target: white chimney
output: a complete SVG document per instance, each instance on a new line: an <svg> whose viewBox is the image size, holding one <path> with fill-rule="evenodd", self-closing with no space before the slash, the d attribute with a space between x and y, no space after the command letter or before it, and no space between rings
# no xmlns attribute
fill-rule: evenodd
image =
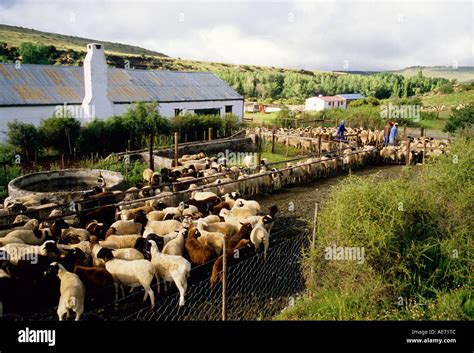
<svg viewBox="0 0 474 353"><path fill-rule="evenodd" d="M90 119L95 117L100 118L106 118L114 115L113 104L108 97L108 93L107 66L105 56L104 48L103 44L91 43L87 45L87 54L84 61L84 79L85 95L82 104L85 119Z"/></svg>

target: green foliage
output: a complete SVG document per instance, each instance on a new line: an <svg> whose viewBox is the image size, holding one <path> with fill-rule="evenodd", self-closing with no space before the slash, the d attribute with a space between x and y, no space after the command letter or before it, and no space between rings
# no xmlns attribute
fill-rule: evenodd
<svg viewBox="0 0 474 353"><path fill-rule="evenodd" d="M380 101L377 98L373 97L369 97L361 99L360 99L353 101L350 103L349 104L350 107L357 107L365 105L369 105L374 107L380 105Z"/></svg>
<svg viewBox="0 0 474 353"><path fill-rule="evenodd" d="M49 118L42 120L39 129L40 134L41 134L44 147L50 147L59 153L72 154L74 147L79 136L81 125L79 121L73 117L67 112L64 110L54 115Z"/></svg>
<svg viewBox="0 0 474 353"><path fill-rule="evenodd" d="M204 136L208 137L208 128L212 128L213 132L213 138L217 138L217 131L219 131L219 137L229 136L243 126L239 118L231 114L227 114L225 118L223 118L217 115L195 115L187 113L185 114L176 116L170 119L171 127L172 131L179 133L181 142L185 142L185 138L187 135L187 141L202 140Z"/></svg>
<svg viewBox="0 0 474 353"><path fill-rule="evenodd" d="M132 144L132 149L136 149L145 145L149 135L152 134L159 134L168 135L171 131L169 120L159 115L157 108L159 103L148 103L140 102L134 104L123 116L124 126L129 130L129 138Z"/></svg>
<svg viewBox="0 0 474 353"><path fill-rule="evenodd" d="M278 100L302 104L306 98L319 94L330 95L345 93L359 93L377 98L402 97L428 92L446 82L446 79L429 78L419 75L409 78L404 78L403 76L389 73L380 73L372 75L342 75L330 73L322 73L310 75L290 72L280 73L261 71L240 71L229 69L219 73L219 76L240 93L248 97L254 97L259 100L272 102ZM374 104L373 100L370 104Z"/></svg>
<svg viewBox="0 0 474 353"><path fill-rule="evenodd" d="M474 123L474 105L469 105L459 110L453 109L450 117L445 126L444 131L448 132L453 133L459 130L471 127Z"/></svg>
<svg viewBox="0 0 474 353"><path fill-rule="evenodd" d="M307 271L310 294L279 317L286 319L352 320L375 320L386 319L409 320L474 319L474 302L472 294L474 264L469 256L473 253L472 231L474 224L474 140L459 137L451 148L449 155L445 155L426 165L417 178L410 177L410 170L401 178L388 181L375 177L369 178L350 177L332 193L318 218L317 243L315 248L305 254L304 266ZM325 260L325 249L334 245L344 247L359 247L364 249L364 262ZM308 270L312 267L317 275L311 278ZM398 305L399 297L404 298L403 306Z"/></svg>
<svg viewBox="0 0 474 353"><path fill-rule="evenodd" d="M43 45L39 43L36 44L27 42L21 44L20 49L20 53L22 57L22 62L30 64L49 64L51 63L49 58L51 50L50 46Z"/></svg>
<svg viewBox="0 0 474 353"><path fill-rule="evenodd" d="M40 149L41 145L41 139L40 134L36 126L30 123L25 123L15 120L7 123L8 129L7 136L7 140L8 144L12 147L14 152L20 153L28 160L34 159L35 153Z"/></svg>
<svg viewBox="0 0 474 353"><path fill-rule="evenodd" d="M447 94L455 92L454 91L453 87L451 83L448 83L444 84L438 88L438 92L443 94Z"/></svg>

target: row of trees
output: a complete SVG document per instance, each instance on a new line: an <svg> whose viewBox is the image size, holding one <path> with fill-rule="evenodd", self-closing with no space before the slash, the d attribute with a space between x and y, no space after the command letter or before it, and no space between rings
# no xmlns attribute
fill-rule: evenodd
<svg viewBox="0 0 474 353"><path fill-rule="evenodd" d="M306 98L320 94L327 95L334 95L340 93L359 93L381 99L399 97L408 97L430 91L447 83L447 79L424 77L421 71L415 76L408 78L401 75L389 73L380 73L372 75L339 74L325 73L309 75L293 73L274 73L255 71L243 71L229 70L218 74L221 78L231 85L237 91L250 99L269 101L282 100L294 104L302 104Z"/></svg>
<svg viewBox="0 0 474 353"><path fill-rule="evenodd" d="M30 123L15 121L8 123L7 142L12 151L23 154L27 160L32 160L40 156L53 155L71 155L86 156L92 153L104 156L114 152L124 152L130 145L130 149L140 149L148 146L150 134L154 136L156 147L162 139L159 137L168 137L174 132L180 132L182 142L186 136L188 140L201 139L209 127L213 127L215 135L219 130L220 138L229 135L242 125L237 116L228 115L224 118L213 116L184 115L168 119L160 115L157 109L157 103L136 103L125 113L121 116L114 116L107 119L95 119L82 126L79 120L71 116L66 112L62 112L42 121L38 127Z"/></svg>

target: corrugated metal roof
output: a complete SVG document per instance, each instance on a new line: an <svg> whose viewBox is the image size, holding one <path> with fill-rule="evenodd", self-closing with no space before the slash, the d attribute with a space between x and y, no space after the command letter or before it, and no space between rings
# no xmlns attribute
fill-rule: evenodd
<svg viewBox="0 0 474 353"><path fill-rule="evenodd" d="M108 68L108 74L109 98L115 103L122 103L140 101L174 102L178 101L230 100L243 98L223 81L212 73L202 72L185 72L146 70L129 70L113 68ZM18 69L11 63L0 63L0 105L34 105L57 104L81 104L84 94L83 67L24 64Z"/></svg>
<svg viewBox="0 0 474 353"><path fill-rule="evenodd" d="M360 94L356 93L357 94L338 94L337 96L342 98L346 100L353 100L365 98L366 97Z"/></svg>

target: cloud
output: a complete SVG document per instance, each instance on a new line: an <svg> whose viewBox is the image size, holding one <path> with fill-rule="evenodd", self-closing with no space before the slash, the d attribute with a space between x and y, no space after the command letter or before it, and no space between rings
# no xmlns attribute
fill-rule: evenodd
<svg viewBox="0 0 474 353"><path fill-rule="evenodd" d="M253 2L247 1L156 1L150 0L66 1L0 0L0 22L47 31L137 45L165 53L174 57L199 60L325 70L342 70L347 63L350 70L373 70L396 69L416 65L450 65L455 61L459 66L474 65L473 46L474 41L473 6L471 1L371 1L367 0L335 1L262 0Z"/></svg>

